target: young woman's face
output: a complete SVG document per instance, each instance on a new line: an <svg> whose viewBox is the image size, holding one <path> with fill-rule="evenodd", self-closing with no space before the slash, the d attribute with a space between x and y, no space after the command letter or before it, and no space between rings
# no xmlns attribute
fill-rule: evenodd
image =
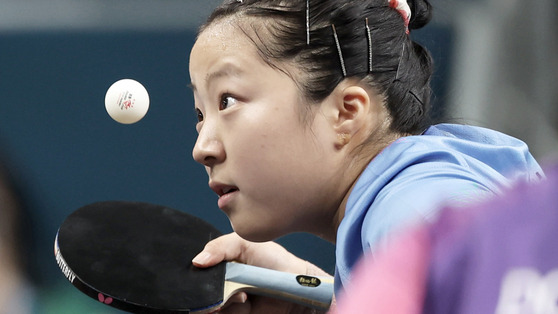
<svg viewBox="0 0 558 314"><path fill-rule="evenodd" d="M192 50L190 57L190 73L198 119L197 129L198 137L193 152L194 159L205 166L209 179L209 185L219 196L218 205L228 216L235 231L245 238L256 241L270 240L290 232L305 231L313 232L317 225L328 219L328 211L338 196L339 161L333 158L334 145L331 139L337 137L324 115L320 114L320 106L315 106L308 122L303 122L300 114L306 105L301 99L300 93L291 77L263 62L251 40L230 20L222 20L215 23L201 33Z"/></svg>

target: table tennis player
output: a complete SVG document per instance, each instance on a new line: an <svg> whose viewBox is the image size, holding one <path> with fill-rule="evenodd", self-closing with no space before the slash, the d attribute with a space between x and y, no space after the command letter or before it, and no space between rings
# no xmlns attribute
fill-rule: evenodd
<svg viewBox="0 0 558 314"><path fill-rule="evenodd" d="M366 0L360 1L318 0L225 0L211 15L201 28L190 55L190 76L195 102L198 137L193 150L193 158L205 167L209 178L209 186L219 197L218 206L229 218L235 232L211 241L193 261L197 267L209 267L224 260L235 261L278 270L317 275L328 275L316 266L293 255L272 241L284 235L296 232L312 233L336 245L335 286L338 295L350 279L354 265L364 253L371 255L389 243L393 233L417 221L432 221L442 205L465 206L498 194L517 181L534 182L545 176L523 141L489 129L458 124L434 124L429 117L433 61L428 51L412 39L413 30L426 26L432 17L432 7L427 0ZM291 304L239 293L221 313L299 313L307 310Z"/></svg>

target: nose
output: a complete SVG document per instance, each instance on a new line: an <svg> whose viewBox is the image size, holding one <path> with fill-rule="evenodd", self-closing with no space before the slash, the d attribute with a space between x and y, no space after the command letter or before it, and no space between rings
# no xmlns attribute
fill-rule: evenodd
<svg viewBox="0 0 558 314"><path fill-rule="evenodd" d="M226 156L223 144L216 135L215 129L209 127L207 124L205 127L201 129L193 149L192 153L194 160L203 165L207 167L212 167L216 164L220 163L224 161Z"/></svg>

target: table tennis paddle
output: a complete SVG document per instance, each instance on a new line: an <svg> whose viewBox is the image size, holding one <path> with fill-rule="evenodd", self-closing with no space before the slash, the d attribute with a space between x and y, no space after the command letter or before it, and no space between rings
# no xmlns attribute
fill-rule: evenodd
<svg viewBox="0 0 558 314"><path fill-rule="evenodd" d="M67 217L57 232L54 250L57 263L68 280L85 294L103 303L122 310L139 313L209 313L217 310L235 293L240 291L279 298L322 310L329 308L333 292L333 284L331 278L292 274L233 262L224 262L208 269L201 269L192 265L191 259L201 251L207 242L221 235L215 227L195 216L163 206L140 202L106 201L95 203L81 207Z"/></svg>

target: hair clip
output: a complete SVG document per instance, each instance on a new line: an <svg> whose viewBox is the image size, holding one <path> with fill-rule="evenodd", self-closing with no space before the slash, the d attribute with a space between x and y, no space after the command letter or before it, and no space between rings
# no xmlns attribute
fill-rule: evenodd
<svg viewBox="0 0 558 314"><path fill-rule="evenodd" d="M371 73L373 68L372 55L373 57L372 45L372 41L370 28L368 22L368 18L365 19L366 26L365 24L367 34L368 48L368 64L368 72Z"/></svg>
<svg viewBox="0 0 558 314"><path fill-rule="evenodd" d="M311 44L310 43L310 30L309 15L310 11L309 0L307 0L306 3L306 31L307 45Z"/></svg>
<svg viewBox="0 0 558 314"><path fill-rule="evenodd" d="M343 57L339 41L334 24L332 24L333 33L335 41L339 56L342 70L343 74L343 77L346 77L346 71Z"/></svg>
<svg viewBox="0 0 558 314"><path fill-rule="evenodd" d="M389 2L389 6L392 8L397 10L403 18L405 27L406 29L406 34L409 34L409 29L408 27L410 22L411 16L411 10L407 2L407 0L388 0Z"/></svg>

